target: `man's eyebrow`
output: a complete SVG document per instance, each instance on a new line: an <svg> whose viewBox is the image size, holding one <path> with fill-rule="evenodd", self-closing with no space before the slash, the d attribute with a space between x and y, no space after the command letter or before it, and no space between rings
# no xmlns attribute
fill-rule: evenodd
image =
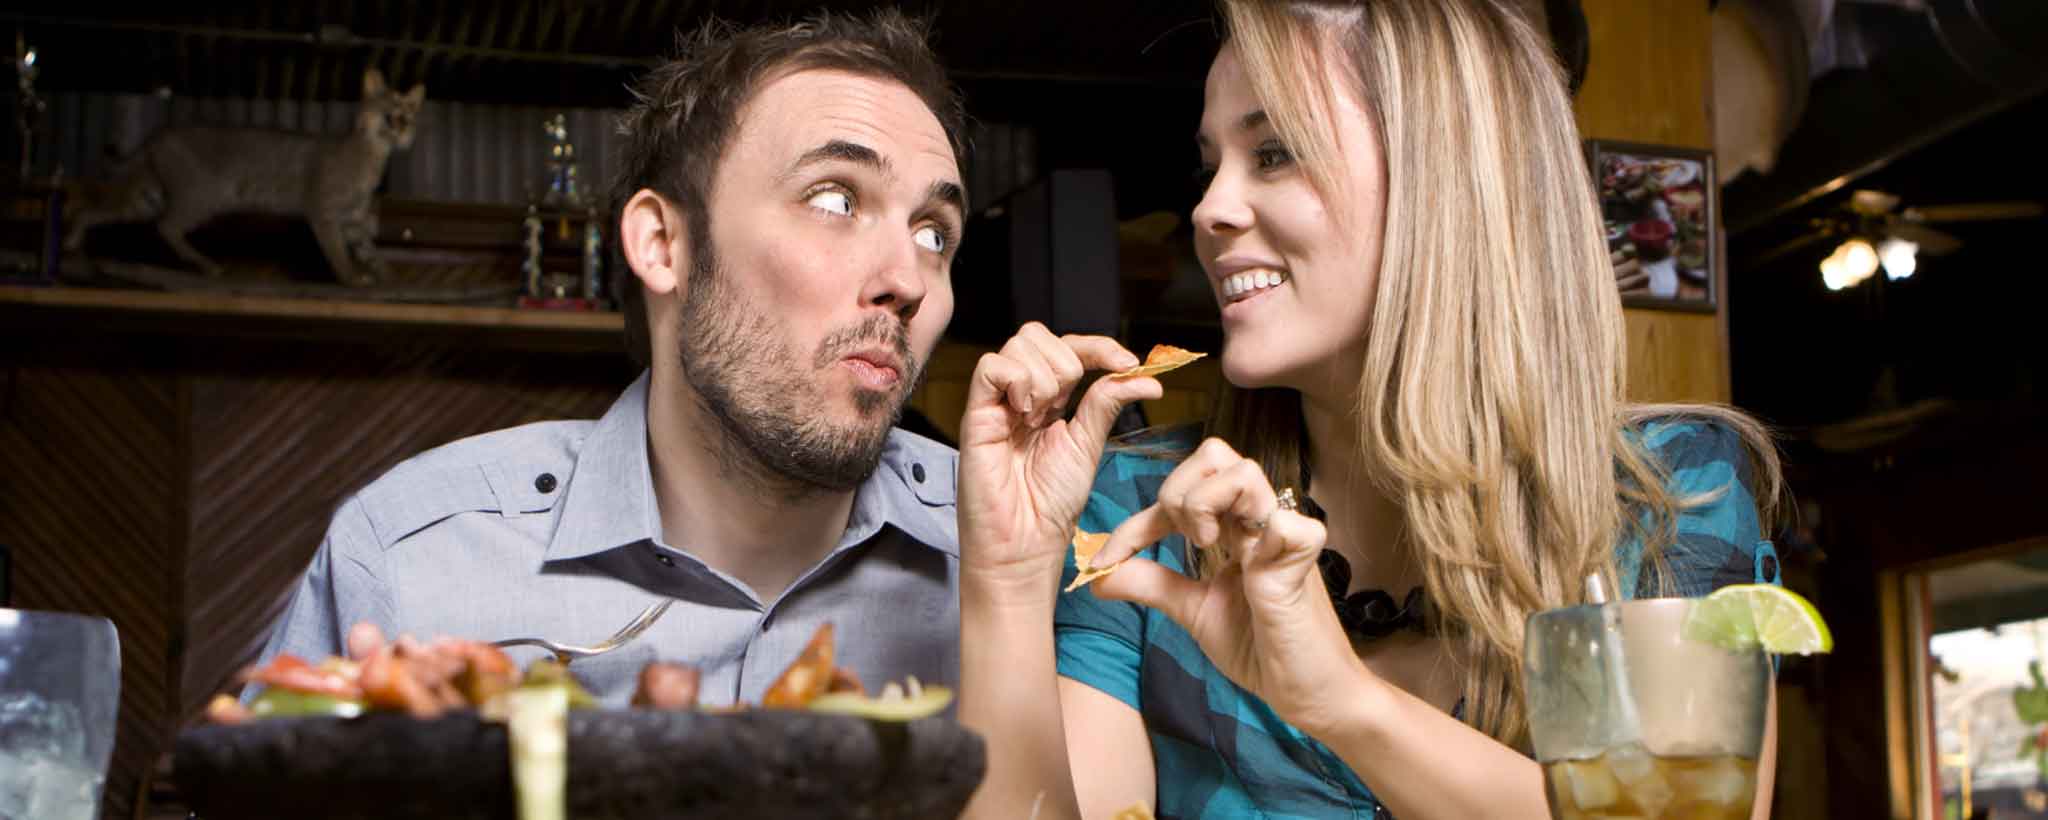
<svg viewBox="0 0 2048 820"><path fill-rule="evenodd" d="M1239 130L1248 131L1255 130L1268 124L1270 119L1266 109L1256 109L1239 117L1236 124ZM1198 132L1196 138L1198 145L1208 146L1210 141L1206 134Z"/></svg>
<svg viewBox="0 0 2048 820"><path fill-rule="evenodd" d="M954 182L941 180L933 182L928 188L926 196L926 204L928 208L940 205L950 205L958 212L964 215L967 209L965 192L962 186Z"/></svg>
<svg viewBox="0 0 2048 820"><path fill-rule="evenodd" d="M784 179L792 177L805 168L820 163L838 161L864 166L883 176L891 175L893 170L888 160L869 147L852 142L835 139L807 151L794 162L783 175Z"/></svg>

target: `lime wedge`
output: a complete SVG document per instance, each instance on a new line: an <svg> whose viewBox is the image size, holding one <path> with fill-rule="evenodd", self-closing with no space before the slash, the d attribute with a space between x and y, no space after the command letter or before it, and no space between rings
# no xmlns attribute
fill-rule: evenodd
<svg viewBox="0 0 2048 820"><path fill-rule="evenodd" d="M1725 586L1695 603L1684 625L1686 638L1712 643L1731 650L1745 651L1761 647L1767 653L1807 655L1832 651L1833 639L1824 619L1806 598L1780 587L1762 584Z"/></svg>

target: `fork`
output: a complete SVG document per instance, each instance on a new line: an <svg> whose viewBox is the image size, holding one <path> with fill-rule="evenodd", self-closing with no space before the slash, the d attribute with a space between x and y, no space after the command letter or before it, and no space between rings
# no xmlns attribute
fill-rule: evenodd
<svg viewBox="0 0 2048 820"><path fill-rule="evenodd" d="M559 662L565 666L575 660L608 653L634 640L664 614L675 601L666 599L645 608L629 623L607 639L593 646L583 647L563 644L540 638L518 638L495 641L492 646L503 648L521 646L535 646L543 648L552 653Z"/></svg>

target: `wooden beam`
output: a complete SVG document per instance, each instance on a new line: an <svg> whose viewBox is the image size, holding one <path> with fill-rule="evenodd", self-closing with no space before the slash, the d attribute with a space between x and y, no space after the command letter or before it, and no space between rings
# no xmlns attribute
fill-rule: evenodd
<svg viewBox="0 0 2048 820"><path fill-rule="evenodd" d="M482 28L478 35L476 44L485 48L498 48L497 36L504 18L504 5L500 3L491 3ZM472 56L459 62L466 68L473 71L481 61L479 57Z"/></svg>
<svg viewBox="0 0 2048 820"><path fill-rule="evenodd" d="M575 49L576 38L592 3L588 0L565 0L565 12L567 17L564 26L560 49L565 52ZM545 44L541 44L540 48L545 49Z"/></svg>
<svg viewBox="0 0 2048 820"><path fill-rule="evenodd" d="M518 44L534 14L534 8L537 0L520 0L506 33L503 44L503 48L515 50L519 48Z"/></svg>
<svg viewBox="0 0 2048 820"><path fill-rule="evenodd" d="M542 0L542 6L536 20L535 35L533 39L533 50L546 50L546 43L556 25L564 15L564 4L559 0Z"/></svg>
<svg viewBox="0 0 2048 820"><path fill-rule="evenodd" d="M337 340L383 345L423 339L460 339L464 345L521 349L601 352L622 350L623 319L618 313L560 311L417 304L391 304L353 301L86 288L32 288L0 286L0 324L14 330L55 332L68 328L91 327L97 332L113 332L199 336Z"/></svg>
<svg viewBox="0 0 2048 820"><path fill-rule="evenodd" d="M644 0L626 0L623 7L617 18L617 24L611 39L614 48L619 48L629 41L629 34L635 32L634 24L636 15L642 6Z"/></svg>
<svg viewBox="0 0 2048 820"><path fill-rule="evenodd" d="M435 0L426 33L421 39L429 43L442 43L442 33L446 26L448 12L449 0ZM412 70L405 75L408 80L401 86L399 77L392 78L395 87L403 88L413 83L425 82L428 64L434 55L430 49L420 49L412 63Z"/></svg>

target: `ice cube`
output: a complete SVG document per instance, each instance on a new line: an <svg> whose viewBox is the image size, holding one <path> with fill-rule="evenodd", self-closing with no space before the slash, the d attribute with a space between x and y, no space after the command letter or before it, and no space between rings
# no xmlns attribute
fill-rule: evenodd
<svg viewBox="0 0 2048 820"><path fill-rule="evenodd" d="M1639 810L1650 816L1657 816L1672 799L1673 789L1664 777L1657 763L1641 745L1631 744L1608 750L1603 757L1617 781Z"/></svg>
<svg viewBox="0 0 2048 820"><path fill-rule="evenodd" d="M73 762L0 750L0 818L34 818L38 820L92 820L97 811L97 802L102 780L97 771Z"/></svg>
<svg viewBox="0 0 2048 820"><path fill-rule="evenodd" d="M1557 767L1563 771L1567 786L1566 791L1578 809L1590 811L1614 806L1620 799L1620 784L1609 770L1597 761L1565 761Z"/></svg>
<svg viewBox="0 0 2048 820"><path fill-rule="evenodd" d="M52 702L33 693L17 692L0 692L0 749L23 753L33 753L58 759L83 761L85 757L85 738L84 723L76 706L67 702Z"/></svg>
<svg viewBox="0 0 2048 820"><path fill-rule="evenodd" d="M1741 805L1753 800L1753 786L1750 775L1732 758L1725 756L1704 759L1685 767L1673 767L1669 773L1672 783L1687 802L1700 802L1723 806Z"/></svg>
<svg viewBox="0 0 2048 820"><path fill-rule="evenodd" d="M74 704L49 701L32 693L0 692L0 818L31 818L55 820L89 820L95 812L101 777L96 767L86 760L84 724Z"/></svg>

